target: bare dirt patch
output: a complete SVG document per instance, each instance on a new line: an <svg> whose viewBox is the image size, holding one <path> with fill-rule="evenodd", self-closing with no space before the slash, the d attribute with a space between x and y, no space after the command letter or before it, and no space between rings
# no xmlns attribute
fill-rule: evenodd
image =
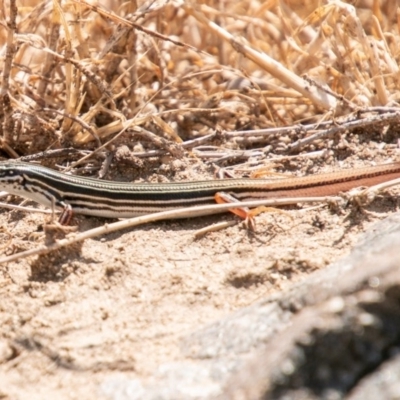
<svg viewBox="0 0 400 400"><path fill-rule="evenodd" d="M286 210L288 215L265 213L256 218L256 232L248 231L242 224L195 239L195 230L222 219L235 219L230 215L156 223L144 227L85 241L82 246L66 249L36 258L10 263L1 269L1 320L2 356L1 381L6 383L1 390L11 398L23 398L29 391L31 398L49 397L56 394L58 398L92 398L104 376L119 373L146 381L164 364L181 360L180 341L184 336L262 298L286 289L311 273L324 267L347 254L359 235L373 223L398 207L397 197L383 193L362 211L350 206L333 210L324 205L313 209ZM18 249L35 247L34 237L43 234L36 229L49 218L33 214L2 212L0 222L12 232L12 246ZM104 222L95 218L76 217L76 223L82 231Z"/></svg>

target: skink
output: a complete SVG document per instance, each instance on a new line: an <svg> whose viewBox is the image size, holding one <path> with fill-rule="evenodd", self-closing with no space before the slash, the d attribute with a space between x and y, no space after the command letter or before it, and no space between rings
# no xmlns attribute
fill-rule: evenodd
<svg viewBox="0 0 400 400"><path fill-rule="evenodd" d="M30 199L47 206L55 207L81 214L111 218L127 218L167 210L215 203L214 196L220 192L228 193L240 200L298 197L330 196L361 186L371 186L400 177L400 162L300 177L292 177L275 180L257 179L231 179L170 183L123 183L69 175L39 165L16 161L1 161L0 166L0 189Z"/></svg>

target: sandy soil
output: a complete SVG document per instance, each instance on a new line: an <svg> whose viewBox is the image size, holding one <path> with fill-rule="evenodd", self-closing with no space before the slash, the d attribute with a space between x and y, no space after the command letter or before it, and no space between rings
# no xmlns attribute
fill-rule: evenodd
<svg viewBox="0 0 400 400"><path fill-rule="evenodd" d="M161 222L87 241L80 245L41 257L34 257L3 265L0 272L0 397L14 399L41 399L45 398L76 399L107 398L98 389L104 378L120 374L145 381L152 379L159 366L182 358L179 347L180 338L268 295L279 292L348 253L360 234L377 220L398 209L398 199L391 191L378 195L373 202L362 210L352 206L333 208L323 205L288 210L284 213L265 213L256 217L256 232L249 231L241 224L195 239L195 231L220 220L235 220L235 216L227 215L187 220ZM4 210L0 215L2 231L0 235L3 252L8 254L37 246L43 239L42 226L49 216ZM80 231L104 224L104 220L79 216L74 221ZM326 170L363 164L355 158L342 165L332 163ZM193 179L194 173L186 171L184 175ZM394 145L386 153L396 151Z"/></svg>

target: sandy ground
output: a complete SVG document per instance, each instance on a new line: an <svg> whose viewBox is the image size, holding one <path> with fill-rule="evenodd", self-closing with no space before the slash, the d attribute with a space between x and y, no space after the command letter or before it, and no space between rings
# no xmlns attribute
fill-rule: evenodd
<svg viewBox="0 0 400 400"><path fill-rule="evenodd" d="M160 222L86 241L82 244L41 257L33 257L2 265L0 274L0 398L13 399L79 399L107 398L99 388L104 379L121 374L145 381L152 380L161 366L182 359L179 342L182 337L260 299L283 290L348 253L360 234L375 222L398 209L398 200L393 191L379 194L363 211L353 206L334 208L324 205L291 209L284 213L265 213L256 217L256 232L248 231L242 223L196 240L195 231L216 222L236 219L232 214L188 220ZM43 239L42 225L49 219L47 215L4 210L0 214L1 229L0 236L3 253L9 254L37 246ZM77 216L74 221L80 232L101 225L106 220Z"/></svg>

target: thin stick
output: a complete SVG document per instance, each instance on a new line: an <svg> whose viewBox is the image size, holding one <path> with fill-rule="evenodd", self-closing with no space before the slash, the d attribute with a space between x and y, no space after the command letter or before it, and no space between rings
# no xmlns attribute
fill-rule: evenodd
<svg viewBox="0 0 400 400"><path fill-rule="evenodd" d="M385 190L389 188L400 184L400 178L385 182L369 187L361 192L361 195L368 195L377 193L379 191Z"/></svg>
<svg viewBox="0 0 400 400"><path fill-rule="evenodd" d="M52 212L48 210L44 210L31 207L27 207L23 206L10 204L6 203L0 202L0 208L4 208L13 210L17 210L27 212L34 212L46 214L51 214Z"/></svg>
<svg viewBox="0 0 400 400"><path fill-rule="evenodd" d="M320 131L308 137L299 140L293 143L288 146L288 150L291 151L298 150L302 147L312 142L323 138L324 137L328 137L338 133L342 133L347 130L374 125L381 123L390 124L388 123L398 122L400 119L400 114L399 110L396 112L392 112L388 113L347 122L346 122L341 125L332 127L325 130Z"/></svg>
<svg viewBox="0 0 400 400"><path fill-rule="evenodd" d="M232 226L237 224L239 222L236 220L232 221L222 221L218 223L207 226L196 231L194 233L195 238L198 239L205 235L209 233L214 232L225 229L228 227Z"/></svg>
<svg viewBox="0 0 400 400"><path fill-rule="evenodd" d="M233 208L233 204L215 204L217 205L196 206L150 214L108 224L77 234L72 234L65 238L60 240L53 244L48 246L41 246L6 257L0 258L0 264L9 262L35 255L43 255L78 242L105 234L155 221L180 218L189 218L216 214ZM267 206L274 207L299 203L326 202L338 202L343 199L340 197L334 197L305 197L281 199L262 200L243 202L239 203L241 207L250 207Z"/></svg>

